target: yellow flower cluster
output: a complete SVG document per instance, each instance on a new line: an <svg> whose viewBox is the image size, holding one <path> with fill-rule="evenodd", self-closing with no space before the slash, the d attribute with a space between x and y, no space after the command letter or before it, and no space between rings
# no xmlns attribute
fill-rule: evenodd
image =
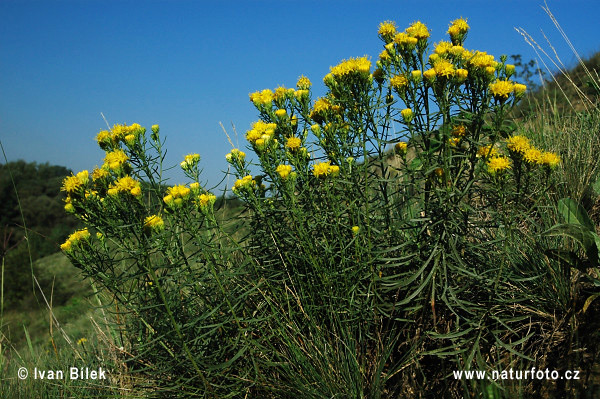
<svg viewBox="0 0 600 399"><path fill-rule="evenodd" d="M296 87L300 90L309 90L312 85L311 81L306 77L303 75L301 76L300 76L296 84Z"/></svg>
<svg viewBox="0 0 600 399"><path fill-rule="evenodd" d="M405 142L399 142L395 144L394 148L396 153L400 155L405 155L407 151L407 143Z"/></svg>
<svg viewBox="0 0 600 399"><path fill-rule="evenodd" d="M152 215L145 218L143 227L145 232L148 233L154 232L158 232L164 229L164 221L161 216L157 215Z"/></svg>
<svg viewBox="0 0 600 399"><path fill-rule="evenodd" d="M418 40L423 40L429 38L430 34L429 30L426 26L426 25L419 21L416 21L407 28L406 28L405 32L411 37L415 38Z"/></svg>
<svg viewBox="0 0 600 399"><path fill-rule="evenodd" d="M338 113L341 111L341 107L337 105L332 105L330 98L322 97L316 100L314 104L310 114L310 118L314 120L315 122L320 123L324 122L329 112Z"/></svg>
<svg viewBox="0 0 600 399"><path fill-rule="evenodd" d="M122 149L118 149L107 153L104 159L104 163L103 168L109 170L117 172L121 171L126 164L129 158Z"/></svg>
<svg viewBox="0 0 600 399"><path fill-rule="evenodd" d="M89 180L89 173L86 169L74 175L67 177L63 180L63 184L61 190L66 192L68 196L72 195L81 189L85 187Z"/></svg>
<svg viewBox="0 0 600 399"><path fill-rule="evenodd" d="M262 105L265 106L269 106L271 105L274 98L274 94L270 89L266 89L259 92L255 92L250 94L249 96L254 105L258 107Z"/></svg>
<svg viewBox="0 0 600 399"><path fill-rule="evenodd" d="M249 191L253 190L256 186L256 182L251 175L247 175L241 179L236 180L236 181L232 190L236 194L240 192Z"/></svg>
<svg viewBox="0 0 600 399"><path fill-rule="evenodd" d="M495 82L491 83L489 87L492 94L494 98L498 101L503 102L507 100L510 95L514 92L514 82L507 80L496 80Z"/></svg>
<svg viewBox="0 0 600 399"><path fill-rule="evenodd" d="M330 161L325 162L321 162L313 165L313 175L318 178L323 178L329 176L335 176L339 174L339 166L335 165L331 165Z"/></svg>
<svg viewBox="0 0 600 399"><path fill-rule="evenodd" d="M464 40L465 36L470 28L465 19L461 18L452 21L447 32L449 34L453 44L461 44Z"/></svg>
<svg viewBox="0 0 600 399"><path fill-rule="evenodd" d="M141 186L139 182L127 175L112 183L107 192L109 196L115 196L122 193L128 193L138 198L141 194Z"/></svg>
<svg viewBox="0 0 600 399"><path fill-rule="evenodd" d="M494 156L489 159L487 163L488 168L488 172L492 174L496 174L504 171L511 168L510 160L506 157L502 156Z"/></svg>
<svg viewBox="0 0 600 399"><path fill-rule="evenodd" d="M412 109L408 108L401 110L401 114L405 122L409 123L410 122L411 122L414 117L414 115Z"/></svg>
<svg viewBox="0 0 600 399"><path fill-rule="evenodd" d="M104 130L99 132L96 138L96 140L100 147L105 150L116 147L119 142L124 142L130 146L139 136L145 132L145 130L140 124L135 123L129 126L127 125L114 125L110 131Z"/></svg>
<svg viewBox="0 0 600 399"><path fill-rule="evenodd" d="M407 87L409 82L406 76L402 75L396 75L391 78L390 81L391 86L396 90L401 93L404 92L405 88Z"/></svg>
<svg viewBox="0 0 600 399"><path fill-rule="evenodd" d="M236 148L233 148L230 153L226 154L226 158L227 162L232 163L243 163L245 159L246 155L244 152Z"/></svg>
<svg viewBox="0 0 600 399"><path fill-rule="evenodd" d="M191 190L187 187L183 185L175 185L175 186L167 188L167 195L162 199L168 207L173 208L180 207L186 199L190 196Z"/></svg>
<svg viewBox="0 0 600 399"><path fill-rule="evenodd" d="M266 123L259 120L252 125L252 129L246 132L246 139L253 145L260 147L267 143L274 135L277 125L274 123Z"/></svg>
<svg viewBox="0 0 600 399"><path fill-rule="evenodd" d="M339 64L333 67L330 67L330 72L333 77L337 78L341 78L352 75L357 74L368 76L370 72L371 62L366 56L363 57L351 58L347 60L344 60Z"/></svg>
<svg viewBox="0 0 600 399"><path fill-rule="evenodd" d="M71 234L64 243L60 245L61 250L65 251L65 252L69 253L73 251L74 247L78 246L82 241L86 241L90 239L90 234L87 228L78 230Z"/></svg>
<svg viewBox="0 0 600 399"><path fill-rule="evenodd" d="M286 180L290 175L292 172L292 166L290 165L281 164L276 168L276 172L278 173L281 178L281 179Z"/></svg>
<svg viewBox="0 0 600 399"><path fill-rule="evenodd" d="M206 212L209 208L213 206L217 199L215 195L211 193L203 193L198 196L195 201L197 206L201 211Z"/></svg>
<svg viewBox="0 0 600 399"><path fill-rule="evenodd" d="M294 136L290 136L292 137L287 138L285 145L285 146L293 152L297 151L301 146L302 142L303 141L299 138Z"/></svg>
<svg viewBox="0 0 600 399"><path fill-rule="evenodd" d="M393 39L396 34L397 28L396 23L392 21L385 21L379 24L378 34L383 41L387 43L390 43Z"/></svg>
<svg viewBox="0 0 600 399"><path fill-rule="evenodd" d="M553 168L559 164L561 160L559 156L552 152L541 151L532 145L527 137L519 135L515 136L512 136L506 140L508 150L515 156L522 158L526 162L531 165L541 165Z"/></svg>
<svg viewBox="0 0 600 399"><path fill-rule="evenodd" d="M192 154L189 154L184 157L184 161L182 161L180 165L181 167L184 171L188 171L192 169L197 165L200 160L200 155L196 153Z"/></svg>

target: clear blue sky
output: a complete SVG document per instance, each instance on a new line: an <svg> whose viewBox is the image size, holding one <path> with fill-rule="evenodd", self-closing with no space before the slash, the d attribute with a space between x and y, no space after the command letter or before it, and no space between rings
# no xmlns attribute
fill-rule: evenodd
<svg viewBox="0 0 600 399"><path fill-rule="evenodd" d="M322 78L331 66L348 57L368 55L375 61L383 46L377 36L378 23L393 19L401 29L420 19L431 29L434 43L444 38L449 22L461 16L467 18L471 29L465 47L489 52L498 57L502 54L522 54L525 61L536 55L513 28L522 27L543 43L542 29L567 64L574 65L575 59L543 10L541 0L385 1L175 1L97 1L89 0L55 1L0 0L0 138L10 160L21 159L67 166L75 172L102 164L103 153L93 140L97 132L106 127L100 113L105 115L110 124L137 122L148 128L157 122L167 139L168 164L178 164L187 152L201 153L204 178L211 184L217 184L227 166L224 156L231 148L219 124L223 123L232 135L232 123L237 129L237 146L245 147L244 133L258 116L248 98L248 92L280 86L293 87L301 73L310 78L319 94L323 92ZM600 49L600 2L594 1L548 1L548 5L581 55L589 56ZM173 184L183 182L182 174L172 173Z"/></svg>

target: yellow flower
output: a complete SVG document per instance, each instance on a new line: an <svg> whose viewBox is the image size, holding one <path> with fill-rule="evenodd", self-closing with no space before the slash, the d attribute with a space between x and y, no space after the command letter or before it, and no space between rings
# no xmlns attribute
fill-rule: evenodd
<svg viewBox="0 0 600 399"><path fill-rule="evenodd" d="M299 90L309 90L312 84L310 80L306 77L303 75L301 75L298 80L296 85Z"/></svg>
<svg viewBox="0 0 600 399"><path fill-rule="evenodd" d="M531 147L525 151L523 155L523 158L527 163L532 164L541 164L542 157L542 153L540 150L533 147Z"/></svg>
<svg viewBox="0 0 600 399"><path fill-rule="evenodd" d="M413 37L404 32L400 32L394 36L394 43L396 43L401 48L405 50L410 50L414 48L418 42L418 39L415 37Z"/></svg>
<svg viewBox="0 0 600 399"><path fill-rule="evenodd" d="M65 178L62 185L61 190L66 192L68 195L72 194L81 189L88 183L89 179L89 174L87 170L84 170L76 174Z"/></svg>
<svg viewBox="0 0 600 399"><path fill-rule="evenodd" d="M276 171L283 180L287 179L287 178L290 174L292 171L292 167L289 165L280 164L276 169Z"/></svg>
<svg viewBox="0 0 600 399"><path fill-rule="evenodd" d="M287 138L285 146L291 150L291 151L295 151L299 149L302 143L300 138L294 136Z"/></svg>
<svg viewBox="0 0 600 399"><path fill-rule="evenodd" d="M213 206L216 201L216 197L214 194L210 193L204 193L206 194L202 194L197 197L196 202L197 206L202 210L206 211L208 207Z"/></svg>
<svg viewBox="0 0 600 399"><path fill-rule="evenodd" d="M561 159L556 153L550 152L543 152L540 159L540 164L547 166L551 168L555 168L561 161Z"/></svg>
<svg viewBox="0 0 600 399"><path fill-rule="evenodd" d="M371 63L366 56L363 57L351 58L347 60L343 60L340 64L330 68L330 72L333 77L337 78L341 78L347 76L351 76L357 74L363 75L367 76L370 72Z"/></svg>
<svg viewBox="0 0 600 399"><path fill-rule="evenodd" d="M189 154L184 157L184 161L182 161L180 165L181 167L184 171L188 171L192 169L193 167L197 165L200 160L200 155L196 153L192 153L194 154Z"/></svg>
<svg viewBox="0 0 600 399"><path fill-rule="evenodd" d="M400 155L402 155L406 154L407 150L407 143L405 142L399 142L395 144L394 148L396 153Z"/></svg>
<svg viewBox="0 0 600 399"><path fill-rule="evenodd" d="M526 85L517 83L515 83L514 86L514 92L516 96L520 96L525 93L527 88Z"/></svg>
<svg viewBox="0 0 600 399"><path fill-rule="evenodd" d="M331 165L330 161L325 162L321 162L313 165L313 175L318 178L322 178L331 175L337 175L339 172L339 166L335 165Z"/></svg>
<svg viewBox="0 0 600 399"><path fill-rule="evenodd" d="M251 175L248 175L244 177L244 178L236 180L235 184L234 182L233 192L237 194L238 192L251 190L256 186L256 182Z"/></svg>
<svg viewBox="0 0 600 399"><path fill-rule="evenodd" d="M405 122L409 123L410 122L411 122L414 116L412 109L408 108L401 110L401 114Z"/></svg>
<svg viewBox="0 0 600 399"><path fill-rule="evenodd" d="M467 65L471 67L483 70L488 67L496 67L497 63L494 59L494 56L486 53L487 52L476 51L473 53L469 51L463 51L462 57L467 61Z"/></svg>
<svg viewBox="0 0 600 399"><path fill-rule="evenodd" d="M458 80L461 83L465 81L468 75L468 71L465 69L457 69L455 72L455 76Z"/></svg>
<svg viewBox="0 0 600 399"><path fill-rule="evenodd" d="M441 77L450 78L455 75L454 74L455 72L453 64L448 61L443 59L439 59L438 61L434 63L434 68L436 75L437 76Z"/></svg>
<svg viewBox="0 0 600 399"><path fill-rule="evenodd" d="M358 226L352 226L351 231L352 229L352 233L354 236L358 234L360 230L360 227Z"/></svg>
<svg viewBox="0 0 600 399"><path fill-rule="evenodd" d="M452 21L447 32L450 36L453 43L462 43L464 36L469 30L469 26L464 18L460 18Z"/></svg>
<svg viewBox="0 0 600 399"><path fill-rule="evenodd" d="M511 136L507 141L507 146L508 150L517 154L524 155L527 150L531 148L531 146L528 138L524 136L519 135L515 136Z"/></svg>
<svg viewBox="0 0 600 399"><path fill-rule="evenodd" d="M77 342L78 345L82 345L86 342L89 341L85 338L80 338Z"/></svg>
<svg viewBox="0 0 600 399"><path fill-rule="evenodd" d="M477 157L493 157L497 156L498 152L499 151L495 148L490 144L490 145L483 146L478 149L477 153Z"/></svg>
<svg viewBox="0 0 600 399"><path fill-rule="evenodd" d="M461 138L459 137L453 137L448 139L449 144L453 147L457 147L461 140Z"/></svg>
<svg viewBox="0 0 600 399"><path fill-rule="evenodd" d="M412 71L411 72L411 76L414 81L418 82L421 80L422 76L422 72L419 70L414 70Z"/></svg>
<svg viewBox="0 0 600 399"><path fill-rule="evenodd" d="M502 102L508 99L509 95L514 91L514 84L512 81L504 80L498 80L491 84L490 85L490 90L495 99Z"/></svg>
<svg viewBox="0 0 600 399"><path fill-rule="evenodd" d="M410 25L406 30L406 33L410 36L415 38L419 40L423 39L427 39L430 35L429 31L425 24L424 24L419 21L417 21Z"/></svg>
<svg viewBox="0 0 600 399"><path fill-rule="evenodd" d="M275 123L266 123L259 120L252 125L252 129L246 132L246 138L251 144L255 144L257 140L261 138L265 134L272 137L277 126Z"/></svg>
<svg viewBox="0 0 600 399"><path fill-rule="evenodd" d="M443 55L450 51L453 45L450 42L446 41L441 41L435 45L435 53L439 55Z"/></svg>
<svg viewBox="0 0 600 399"><path fill-rule="evenodd" d="M275 111L275 115L280 118L284 118L287 114L287 111L284 109L278 109Z"/></svg>
<svg viewBox="0 0 600 399"><path fill-rule="evenodd" d="M160 215L152 215L145 218L143 227L145 232L148 233L152 232L152 231L156 232L160 231L164 229L164 222Z"/></svg>
<svg viewBox="0 0 600 399"><path fill-rule="evenodd" d="M107 168L111 170L116 171L120 170L126 163L129 158L123 150L117 149L117 150L107 153L104 159L104 163L103 167Z"/></svg>
<svg viewBox="0 0 600 399"><path fill-rule="evenodd" d="M488 171L492 174L494 174L505 171L506 170L511 168L510 161L508 158L500 156L496 156L489 159L487 163L488 167Z"/></svg>
<svg viewBox="0 0 600 399"><path fill-rule="evenodd" d="M110 186L108 190L108 195L114 196L123 193L128 193L136 197L141 196L141 186L139 182L127 175L119 179Z"/></svg>
<svg viewBox="0 0 600 399"><path fill-rule="evenodd" d="M389 43L393 38L396 34L397 26L396 28L396 23L392 21L385 21L379 24L378 35L387 43Z"/></svg>
<svg viewBox="0 0 600 399"><path fill-rule="evenodd" d="M463 125L458 125L453 127L452 132L451 132L453 136L458 137L462 137L466 135L466 127Z"/></svg>
<svg viewBox="0 0 600 399"><path fill-rule="evenodd" d="M96 140L98 144L102 149L106 149L113 143L112 139L112 135L109 131L105 130L101 130L98 134L97 133Z"/></svg>
<svg viewBox="0 0 600 399"><path fill-rule="evenodd" d="M82 242L80 241L85 241L89 240L90 236L91 236L87 228L78 230L71 234L64 243L60 246L62 250L68 253L72 252L73 247L77 246Z"/></svg>
<svg viewBox="0 0 600 399"><path fill-rule="evenodd" d="M408 84L408 79L403 75L396 75L390 79L390 83L393 88L400 92L404 90Z"/></svg>
<svg viewBox="0 0 600 399"><path fill-rule="evenodd" d="M436 75L436 71L433 69L429 69L423 72L423 76L429 81L431 81L435 80Z"/></svg>

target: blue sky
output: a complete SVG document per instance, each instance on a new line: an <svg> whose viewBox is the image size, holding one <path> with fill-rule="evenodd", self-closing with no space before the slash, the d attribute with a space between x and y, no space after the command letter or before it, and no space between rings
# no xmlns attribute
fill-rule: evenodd
<svg viewBox="0 0 600 399"><path fill-rule="evenodd" d="M136 122L148 127L158 123L167 139L167 164L177 165L185 154L196 152L201 155L205 181L211 186L220 181L227 166L224 156L231 148L219 124L223 123L237 146L245 147L244 133L258 116L248 98L248 92L280 86L293 87L302 73L312 80L316 94L323 93L322 77L343 58L368 55L375 61L383 46L377 35L378 24L385 20L395 20L401 30L417 19L429 25L434 43L445 38L449 22L461 16L467 18L471 29L464 47L486 51L498 57L502 54L522 54L525 61L537 55L513 28L522 27L545 45L542 29L567 65L573 66L576 60L544 11L540 0L386 1L154 1L28 1L0 0L0 138L9 160L21 159L67 166L75 172L102 164L103 153L94 142L95 135L106 127L101 112L111 124ZM600 49L599 6L597 1L560 1L546 2L581 56L589 56ZM183 174L172 171L172 184L184 182Z"/></svg>

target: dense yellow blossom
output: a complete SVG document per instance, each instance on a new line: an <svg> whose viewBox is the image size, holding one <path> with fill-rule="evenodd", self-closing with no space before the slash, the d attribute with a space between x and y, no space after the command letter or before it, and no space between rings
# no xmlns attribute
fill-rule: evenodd
<svg viewBox="0 0 600 399"><path fill-rule="evenodd" d="M469 24L468 26L466 19L460 18L451 22L451 24L447 32L450 36L453 42L453 43L462 41L462 39L469 29Z"/></svg>
<svg viewBox="0 0 600 399"><path fill-rule="evenodd" d="M66 192L68 196L74 193L82 188L88 183L89 179L89 173L86 169L74 175L65 178L62 185L61 190Z"/></svg>
<svg viewBox="0 0 600 399"><path fill-rule="evenodd" d="M498 80L490 84L490 91L494 97L496 99L500 101L505 101L510 95L514 90L514 82L507 80Z"/></svg>
<svg viewBox="0 0 600 399"><path fill-rule="evenodd" d="M152 215L145 218L143 227L146 232L148 233L152 231L156 231L156 232L160 231L164 229L164 221L161 216L157 215Z"/></svg>
<svg viewBox="0 0 600 399"><path fill-rule="evenodd" d="M561 161L560 157L555 153L551 152L543 152L540 159L539 163L543 165L548 166L552 168L555 168Z"/></svg>
<svg viewBox="0 0 600 399"><path fill-rule="evenodd" d="M477 157L494 157L498 155L498 150L490 144L485 146L479 147L477 153Z"/></svg>
<svg viewBox="0 0 600 399"><path fill-rule="evenodd" d="M309 90L312 85L311 81L306 77L303 75L301 75L298 80L296 86L299 90Z"/></svg>
<svg viewBox="0 0 600 399"><path fill-rule="evenodd" d="M396 75L390 79L390 83L394 89L401 91L402 90L408 85L408 79L403 75Z"/></svg>
<svg viewBox="0 0 600 399"><path fill-rule="evenodd" d="M60 246L63 251L68 252L72 252L73 248L79 244L83 241L87 241L91 236L87 228L78 230L71 234L64 243Z"/></svg>
<svg viewBox="0 0 600 399"><path fill-rule="evenodd" d="M295 151L299 149L302 143L300 138L294 136L287 138L285 145L288 148L292 151Z"/></svg>
<svg viewBox="0 0 600 399"><path fill-rule="evenodd" d="M454 126L451 132L453 136L457 137L461 137L465 136L467 131L465 126L463 125L456 125L458 126Z"/></svg>
<svg viewBox="0 0 600 399"><path fill-rule="evenodd" d="M410 25L406 30L406 33L410 36L419 40L429 38L430 34L428 29L425 24L424 24L419 21L417 21Z"/></svg>
<svg viewBox="0 0 600 399"><path fill-rule="evenodd" d="M339 166L335 165L331 165L330 160L325 162L321 162L313 165L313 175L318 178L322 178L331 175L336 176L339 172Z"/></svg>
<svg viewBox="0 0 600 399"><path fill-rule="evenodd" d="M256 186L256 182L251 175L247 175L241 179L236 180L235 184L234 182L233 192L236 193L241 191L245 191L253 189Z"/></svg>
<svg viewBox="0 0 600 399"><path fill-rule="evenodd" d="M396 153L400 155L402 155L406 154L407 150L407 143L405 142L399 142L395 144L394 148Z"/></svg>
<svg viewBox="0 0 600 399"><path fill-rule="evenodd" d="M265 105L270 105L272 102L274 98L274 94L270 89L266 89L259 92L255 92L250 94L250 99L256 106Z"/></svg>
<svg viewBox="0 0 600 399"><path fill-rule="evenodd" d="M199 195L196 199L196 203L198 207L202 210L206 210L208 207L213 206L216 201L216 197L214 194L210 193L206 193Z"/></svg>
<svg viewBox="0 0 600 399"><path fill-rule="evenodd" d="M400 32L394 36L394 43L395 43L402 48L409 50L415 46L418 42L418 39L415 37L413 37L404 32Z"/></svg>
<svg viewBox="0 0 600 399"><path fill-rule="evenodd" d="M522 155L531 147L531 145L528 138L524 136L519 135L513 136L507 139L507 148L512 152Z"/></svg>
<svg viewBox="0 0 600 399"><path fill-rule="evenodd" d="M107 168L111 170L116 171L120 170L126 163L129 158L122 149L117 149L117 150L107 153L104 159L104 163L103 168Z"/></svg>
<svg viewBox="0 0 600 399"><path fill-rule="evenodd" d="M524 151L523 158L527 163L534 165L535 164L540 164L542 159L542 153L539 149L532 147L531 147Z"/></svg>
<svg viewBox="0 0 600 399"><path fill-rule="evenodd" d="M515 95L519 96L525 93L527 88L526 85L517 83L515 83L514 86L514 91Z"/></svg>
<svg viewBox="0 0 600 399"><path fill-rule="evenodd" d="M292 171L292 167L289 165L280 164L276 169L276 171L282 179L286 180Z"/></svg>
<svg viewBox="0 0 600 399"><path fill-rule="evenodd" d="M357 73L362 74L369 74L370 72L371 62L366 56L364 57L351 58L347 60L343 60L340 64L330 68L330 71L333 76L339 78L343 77Z"/></svg>
<svg viewBox="0 0 600 399"><path fill-rule="evenodd" d="M423 76L429 81L431 81L435 80L436 75L436 71L432 68L433 69L429 69L423 72Z"/></svg>
<svg viewBox="0 0 600 399"><path fill-rule="evenodd" d="M119 179L110 186L108 190L108 195L114 196L123 193L128 193L136 197L141 196L141 186L139 182L127 175Z"/></svg>
<svg viewBox="0 0 600 399"><path fill-rule="evenodd" d="M510 160L506 157L500 156L494 156L489 159L487 163L489 173L495 174L511 168Z"/></svg>
<svg viewBox="0 0 600 399"><path fill-rule="evenodd" d="M450 50L453 46L451 42L445 41L441 41L435 45L435 53L439 55L443 55L450 51Z"/></svg>
<svg viewBox="0 0 600 399"><path fill-rule="evenodd" d="M434 64L433 70L434 68L436 75L436 76L448 78L450 78L454 76L455 70L453 64L448 61L443 59L438 59Z"/></svg>
<svg viewBox="0 0 600 399"><path fill-rule="evenodd" d="M255 144L257 140L261 138L266 134L269 138L273 136L277 125L274 123L266 123L259 120L252 125L252 129L246 132L246 138L251 144Z"/></svg>
<svg viewBox="0 0 600 399"><path fill-rule="evenodd" d="M406 108L401 111L402 118L403 116L404 121L408 122L412 121L412 120L414 116L412 109L408 108Z"/></svg>
<svg viewBox="0 0 600 399"><path fill-rule="evenodd" d="M396 34L397 28L396 23L392 21L385 21L381 23L380 23L378 31L379 36L387 43L389 43L393 38Z"/></svg>

